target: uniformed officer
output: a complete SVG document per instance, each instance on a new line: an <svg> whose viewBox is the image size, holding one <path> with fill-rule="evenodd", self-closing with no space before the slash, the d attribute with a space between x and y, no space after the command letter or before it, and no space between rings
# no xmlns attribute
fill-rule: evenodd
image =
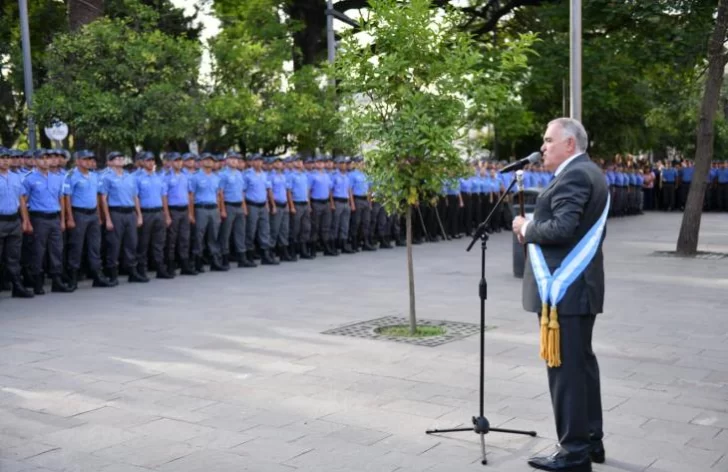
<svg viewBox="0 0 728 472"><path fill-rule="evenodd" d="M13 153L8 149L0 148L0 261L5 276L12 286L12 296L18 298L33 298L33 292L25 288L21 281L21 270L20 261L23 230L28 230L30 223L26 206L20 204L27 194L20 175L10 170Z"/></svg>
<svg viewBox="0 0 728 472"><path fill-rule="evenodd" d="M192 175L189 180L189 187L190 197L194 202L194 214L192 220L196 226L195 241L193 252L195 258L196 270L201 273L204 269L202 256L206 245L211 257L210 270L215 271L225 271L230 268L223 267L219 242L219 234L221 219L227 216L223 201L220 177L213 170L215 163L215 157L210 153L203 153L199 159L201 166L200 170Z"/></svg>
<svg viewBox="0 0 728 472"><path fill-rule="evenodd" d="M728 161L723 161L717 171L717 179L718 189L717 187L718 196L719 210L724 212L728 211Z"/></svg>
<svg viewBox="0 0 728 472"><path fill-rule="evenodd" d="M107 255L106 266L109 278L113 284L117 281L120 255L123 249L125 265L129 274L128 282L133 283L146 283L150 280L138 272L137 263L138 228L142 226L143 220L138 194L138 190L135 176L123 169L126 159L122 153L114 151L107 156L107 164L110 170L104 173L101 182L100 190L106 230Z"/></svg>
<svg viewBox="0 0 728 472"><path fill-rule="evenodd" d="M85 150L75 152L76 168L67 174L63 188L68 239L68 254L69 284L73 289L77 288L78 274L81 267L83 249L85 244L91 279L93 279L93 287L109 287L116 286L118 282L113 283L101 274L102 263L100 254L101 242L101 216L98 204L98 197L100 182L98 174L91 170L92 164L96 160L93 152Z"/></svg>
<svg viewBox="0 0 728 472"><path fill-rule="evenodd" d="M271 186L271 190L269 194L269 205L271 209L270 225L271 245L277 246L280 260L286 262L292 262L296 261L295 252L289 248L289 234L290 212L293 207L291 192L292 185L290 181L283 172L283 161L279 158L272 161L272 170L268 174L269 179Z"/></svg>
<svg viewBox="0 0 728 472"><path fill-rule="evenodd" d="M694 174L694 167L692 166L692 162L686 160L683 163L683 167L678 171L679 179L679 205L681 209L684 209L692 182Z"/></svg>
<svg viewBox="0 0 728 472"><path fill-rule="evenodd" d="M149 260L149 251L151 246L151 258L157 270L157 279L171 279L175 276L167 270L164 251L166 236L166 228L171 225L171 216L169 212L167 194L167 187L162 176L155 172L155 157L153 152L143 151L136 157L140 164L140 169L136 176L137 190L143 223L139 231L139 238L137 248L138 271L143 277L147 277L147 264Z"/></svg>
<svg viewBox="0 0 728 472"><path fill-rule="evenodd" d="M190 223L194 214L194 203L189 196L189 173L184 171L183 166L184 161L190 160L194 161L194 154L188 152L183 156L176 152L170 152L165 155L165 160L170 162L170 169L165 178L165 183L167 190L167 199L171 222L167 229L166 246L167 266L170 273L174 274L176 270L176 262L178 258L181 266L181 275L197 275L194 265L190 263Z"/></svg>
<svg viewBox="0 0 728 472"><path fill-rule="evenodd" d="M247 257L246 244L246 220L248 213L247 205L245 201L245 180L240 167L242 157L240 153L233 151L227 154L226 167L220 172L221 184L226 212L226 217L222 222L220 232L220 246L224 265L228 264L231 252L230 247L231 235L239 268L252 268L257 267L256 263Z"/></svg>
<svg viewBox="0 0 728 472"><path fill-rule="evenodd" d="M27 205L30 217L30 224L27 229L29 233L33 233L32 252L30 263L30 269L34 282L34 293L39 296L44 294L43 265L48 255L48 272L52 281L52 292L70 293L74 290L62 281L61 276L63 269L63 239L62 235L65 230L65 210L62 203L63 189L63 178L59 175L50 172L50 161L46 150L35 151L35 160L36 168L25 177L23 184L27 197Z"/></svg>
<svg viewBox="0 0 728 472"><path fill-rule="evenodd" d="M370 185L369 179L363 171L364 162L362 157L358 157L352 160L352 169L349 173L350 184L351 186L355 209L352 215L350 232L352 244L355 250L361 247L366 251L375 251L376 247L372 243L370 235L370 231L372 208Z"/></svg>
<svg viewBox="0 0 728 472"><path fill-rule="evenodd" d="M348 161L346 157L341 156L336 159L335 163L337 168L332 174L332 196L334 203L333 222L334 220L332 238L335 242L337 248L346 254L351 254L355 252L350 246L348 241L349 231L349 226L351 214L356 209L355 205L351 185L347 171L348 165Z"/></svg>
<svg viewBox="0 0 728 472"><path fill-rule="evenodd" d="M332 213L334 206L332 195L333 183L330 174L325 171L325 159L320 157L316 159L314 172L309 173L310 200L312 205L312 243L317 241L323 246L324 254L330 256L334 256L338 255L331 242L330 227L331 229Z"/></svg>
<svg viewBox="0 0 728 472"><path fill-rule="evenodd" d="M246 231L246 248L248 252L249 259L253 260L256 237L261 251L261 265L276 265L280 263L272 254L272 244L270 238L270 210L269 205L271 184L266 173L262 170L263 160L261 155L256 154L249 157L252 167L244 173L246 193L245 195L248 212Z"/></svg>
<svg viewBox="0 0 728 472"><path fill-rule="evenodd" d="M302 259L311 259L315 257L315 250L310 246L311 226L311 204L309 198L309 187L308 174L304 169L303 160L299 157L293 160L293 169L289 175L289 179L291 187L290 191L293 207L290 211L291 215L290 230L289 238L293 246L294 251L298 253Z"/></svg>

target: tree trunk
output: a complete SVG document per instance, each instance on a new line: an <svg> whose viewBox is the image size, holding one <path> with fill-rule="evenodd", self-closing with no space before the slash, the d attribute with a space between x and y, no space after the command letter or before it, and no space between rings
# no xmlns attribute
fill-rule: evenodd
<svg viewBox="0 0 728 472"><path fill-rule="evenodd" d="M68 0L68 11L69 23L71 31L75 31L87 24L92 22L102 16L104 11L104 0Z"/></svg>
<svg viewBox="0 0 728 472"><path fill-rule="evenodd" d="M417 326L415 304L415 289L413 263L412 244L412 206L409 204L406 214L406 240L407 260L409 291L409 313L410 331L413 336L415 334Z"/></svg>
<svg viewBox="0 0 728 472"><path fill-rule="evenodd" d="M728 60L728 55L723 46L728 30L728 0L720 0L718 7L718 13L714 30L711 36L708 48L708 58L709 64L704 93L700 111L697 132L697 143L693 178L684 212L676 249L678 254L689 256L694 256L697 252L698 241L705 190L705 185L710 168L714 145L714 121L718 108L720 92L723 81L724 69Z"/></svg>

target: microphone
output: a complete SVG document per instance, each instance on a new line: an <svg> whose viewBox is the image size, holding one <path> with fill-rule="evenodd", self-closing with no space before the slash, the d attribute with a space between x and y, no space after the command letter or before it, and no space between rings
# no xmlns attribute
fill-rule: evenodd
<svg viewBox="0 0 728 472"><path fill-rule="evenodd" d="M504 167L499 173L505 173L516 170L519 170L530 164L534 164L540 161L542 156L540 152L534 152L527 157L510 164Z"/></svg>

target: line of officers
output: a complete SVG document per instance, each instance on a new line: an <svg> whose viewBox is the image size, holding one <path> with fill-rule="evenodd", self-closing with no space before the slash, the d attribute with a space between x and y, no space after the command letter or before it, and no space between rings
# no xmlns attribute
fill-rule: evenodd
<svg viewBox="0 0 728 472"><path fill-rule="evenodd" d="M121 272L133 283L147 283L152 268L160 279L173 279L178 273L193 276L205 271L228 271L232 262L243 268L254 268L258 259L264 266L315 258L318 251L329 256L382 249L405 245L402 215L389 215L376 199L376 194L363 170L363 158L264 158L260 155L243 156L235 151L223 154L166 152L160 169L153 152L138 152L133 163L120 151L106 155L106 168L98 171L95 153L83 150L74 153L75 166L67 171L70 154L65 150L47 149L25 152L0 148L0 289L11 289L14 297L28 298L45 293L46 276L50 279L52 292L68 293L76 290L81 273L93 280L93 287L116 287ZM429 201L415 205L413 243L432 242L471 234L476 224L484 219L510 183L510 175L498 173L503 163L472 161L472 177L452 181ZM487 228L491 232L509 228L512 218L510 194ZM525 174L526 188L546 187L553 175L535 168Z"/></svg>

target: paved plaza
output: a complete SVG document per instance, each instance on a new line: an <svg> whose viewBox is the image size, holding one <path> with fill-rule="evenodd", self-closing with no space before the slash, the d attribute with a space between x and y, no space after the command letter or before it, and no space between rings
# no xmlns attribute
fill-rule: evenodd
<svg viewBox="0 0 728 472"><path fill-rule="evenodd" d="M404 248L377 252L190 277L108 289L91 289L86 281L74 295L51 294L28 301L10 299L5 291L0 302L0 472L82 471L97 472L332 472L378 472L527 471L526 458L553 445L555 436L544 366L539 359L536 316L522 312L520 282L512 276L510 232L491 237L487 257L489 296L487 306L485 412L492 426L538 430L538 438L495 433L486 435L490 464L480 465L479 437L472 433L425 436L427 428L467 426L478 410L478 335L434 347L320 334L342 325L389 316L406 316L408 299ZM728 472L728 259L686 260L652 255L657 250L673 250L681 215L652 214L610 221L605 249L607 290L605 313L598 318L594 340L601 367L605 420L607 463L593 467L595 471ZM464 239L414 247L418 316L423 319L478 323L479 250L466 253ZM728 215L704 215L700 249L728 253Z"/></svg>

